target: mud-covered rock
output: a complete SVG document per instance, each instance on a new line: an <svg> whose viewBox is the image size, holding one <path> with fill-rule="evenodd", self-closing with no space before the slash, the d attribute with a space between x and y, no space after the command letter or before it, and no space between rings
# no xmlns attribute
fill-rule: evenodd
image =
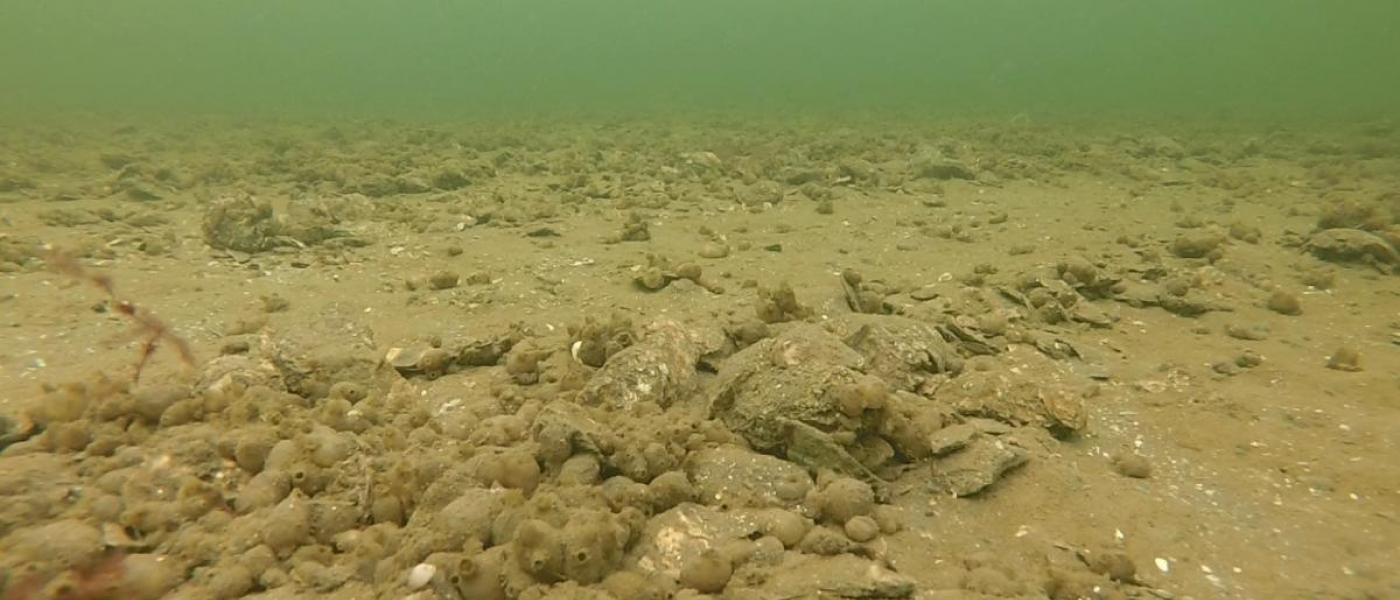
<svg viewBox="0 0 1400 600"><path fill-rule="evenodd" d="M546 465L558 465L578 453L601 455L612 450L612 436L605 424L589 413L592 409L569 402L556 401L545 405L530 425L530 434L538 446L537 454Z"/></svg>
<svg viewBox="0 0 1400 600"><path fill-rule="evenodd" d="M250 197L223 199L210 203L205 210L203 221L204 241L216 249L253 253L271 249L281 243L281 225L270 202L256 200Z"/></svg>
<svg viewBox="0 0 1400 600"><path fill-rule="evenodd" d="M691 453L684 464L685 471L693 485L700 500L710 505L732 507L794 506L801 501L814 484L806 470L790 462L733 446L721 446Z"/></svg>
<svg viewBox="0 0 1400 600"><path fill-rule="evenodd" d="M874 470L884 460L877 460L875 464L868 464L856 456L860 448L851 442L859 442L860 438L856 438L850 442L842 443L848 437L842 434L841 438L800 421L789 419L778 419L784 427L784 452L787 459L814 471L829 471L877 485L884 485Z"/></svg>
<svg viewBox="0 0 1400 600"><path fill-rule="evenodd" d="M948 455L964 448L975 438L980 434L977 427L971 423L961 423L942 428L930 434L927 440L930 452L935 457Z"/></svg>
<svg viewBox="0 0 1400 600"><path fill-rule="evenodd" d="M603 367L588 380L579 396L580 401L587 404L625 411L645 402L665 408L691 393L697 385L696 366L705 349L705 343L693 331L674 321L660 321L651 325L641 340L611 357Z"/></svg>
<svg viewBox="0 0 1400 600"><path fill-rule="evenodd" d="M961 370L962 362L955 349L944 338L937 328L929 324L900 316L884 315L850 314L831 320L828 324L828 328L865 359L865 373L877 376L896 388L910 390L916 389L932 376L955 374Z"/></svg>
<svg viewBox="0 0 1400 600"><path fill-rule="evenodd" d="M965 374L939 390L938 400L946 403L961 415L983 417L1014 425L1033 425L1045 428L1057 436L1070 436L1084 431L1087 426L1087 414L1082 390L1076 384L1077 376L1045 356L1024 356L1027 361L1020 374L997 371L973 371Z"/></svg>
<svg viewBox="0 0 1400 600"><path fill-rule="evenodd" d="M836 429L844 419L838 399L828 391L839 385L855 386L865 359L834 336L815 325L800 325L788 329L777 337L761 340L731 357L720 370L711 399L711 414L721 419L730 429L743 436L757 449L764 451L781 450L785 444L788 429L783 419L806 422L824 429Z"/></svg>
<svg viewBox="0 0 1400 600"><path fill-rule="evenodd" d="M844 598L855 599L891 599L912 597L916 587L914 580L869 560L848 554L840 554L832 556L819 556L803 555L784 562L781 569L776 572L758 588L762 592L777 594L782 597Z"/></svg>
<svg viewBox="0 0 1400 600"><path fill-rule="evenodd" d="M1373 233L1356 229L1335 228L1316 232L1309 238L1306 247L1315 256L1323 260L1345 263L1359 263L1371 265L1379 269L1400 272L1400 251L1384 238Z"/></svg>
<svg viewBox="0 0 1400 600"><path fill-rule="evenodd" d="M303 397L317 399L327 396L332 385L338 382L349 381L368 385L376 381L381 356L372 343L373 336L368 329L354 320L331 309L331 312L316 316L306 325L267 342L262 351L276 368L287 390Z"/></svg>
<svg viewBox="0 0 1400 600"><path fill-rule="evenodd" d="M281 219L280 234L302 246L311 246L335 240L339 243L351 246L364 246L368 241L353 235L345 226L373 211L373 205L368 199L357 195L348 195L343 197L302 199L290 202L286 208L285 217Z"/></svg>
<svg viewBox="0 0 1400 600"><path fill-rule="evenodd" d="M778 336L758 341L725 362L712 389L710 413L760 451L776 454L814 471L827 470L877 483L876 469L890 460L917 458L927 453L910 445L922 437L913 414L921 407L896 402L887 382L866 372L870 364L860 353L820 326L803 324L790 327ZM877 345L871 351L891 370L911 368L902 356ZM914 368L931 366L914 360Z"/></svg>
<svg viewBox="0 0 1400 600"><path fill-rule="evenodd" d="M976 178L976 174L971 168L959 161L949 157L933 154L919 157L911 162L910 167L911 174L915 177L946 181L955 179L962 180L972 180Z"/></svg>
<svg viewBox="0 0 1400 600"><path fill-rule="evenodd" d="M706 552L728 540L744 539L759 532L759 526L755 521L709 507L690 503L684 503L651 519L642 532L638 544L629 554L643 571L663 574L672 578L679 578L686 566L701 559Z"/></svg>
<svg viewBox="0 0 1400 600"><path fill-rule="evenodd" d="M214 358L203 365L194 389L197 395L212 393L218 395L236 396L249 389L286 390L286 384L280 372L272 362L245 355L228 355Z"/></svg>
<svg viewBox="0 0 1400 600"><path fill-rule="evenodd" d="M945 319L937 328L946 340L957 349L960 355L969 356L981 356L996 355L1006 350L1007 342L998 336L1006 330L1002 325L999 332L995 334L988 330L998 327L998 325L979 323L970 317L958 316ZM949 365L952 372L960 372L961 364L952 361Z"/></svg>
<svg viewBox="0 0 1400 600"><path fill-rule="evenodd" d="M991 486L1009 471L1027 462L1029 455L1027 451L1004 439L992 437L979 437L972 440L967 447L948 457L935 461L932 465L932 477L929 485L934 491L963 497L976 494Z"/></svg>
<svg viewBox="0 0 1400 600"><path fill-rule="evenodd" d="M302 201L289 203L286 212L280 212L268 201L245 196L218 200L209 204L204 213L202 227L205 242L214 249L251 253L266 251L279 247L307 247L338 238L348 238L351 234L341 226L353 213L365 211L364 202L350 199ZM364 241L352 240L349 245L364 245Z"/></svg>
<svg viewBox="0 0 1400 600"><path fill-rule="evenodd" d="M34 420L27 415L19 415L13 416L0 414L0 453L11 445L28 440L40 431Z"/></svg>
<svg viewBox="0 0 1400 600"><path fill-rule="evenodd" d="M64 519L19 529L4 539L0 554L7 557L4 566L13 568L25 563L37 562L65 569L87 565L103 551L102 534L96 527L76 519Z"/></svg>

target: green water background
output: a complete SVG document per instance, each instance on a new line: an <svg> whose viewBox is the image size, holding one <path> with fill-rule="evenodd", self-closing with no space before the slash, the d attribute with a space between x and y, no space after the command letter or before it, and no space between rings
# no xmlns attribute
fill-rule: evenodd
<svg viewBox="0 0 1400 600"><path fill-rule="evenodd" d="M989 115L1106 115L1387 119L1400 110L1400 1L1050 0L716 0L498 0L0 0L0 116L22 118L74 113L124 114L357 115L436 118L501 114L648 113L716 110L777 114L830 111Z"/></svg>

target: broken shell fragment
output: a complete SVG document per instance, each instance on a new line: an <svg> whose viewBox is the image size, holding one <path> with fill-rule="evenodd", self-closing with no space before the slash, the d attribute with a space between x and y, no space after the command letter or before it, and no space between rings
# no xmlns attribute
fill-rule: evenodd
<svg viewBox="0 0 1400 600"><path fill-rule="evenodd" d="M420 563L411 568L408 574L407 585L410 589L416 590L425 587L432 579L436 573L437 569L434 565L427 563Z"/></svg>

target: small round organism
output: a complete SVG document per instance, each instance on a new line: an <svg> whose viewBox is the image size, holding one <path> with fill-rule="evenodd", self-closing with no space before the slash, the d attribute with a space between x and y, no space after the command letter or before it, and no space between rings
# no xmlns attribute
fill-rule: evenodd
<svg viewBox="0 0 1400 600"><path fill-rule="evenodd" d="M857 543L864 543L874 540L880 533L880 528L876 521L872 517L863 515L854 517L847 521L844 526L844 530L848 538Z"/></svg>
<svg viewBox="0 0 1400 600"><path fill-rule="evenodd" d="M869 515L875 506L875 496L870 484L848 477L844 477L832 481L822 490L820 503L822 516L830 522L842 524L856 516Z"/></svg>
<svg viewBox="0 0 1400 600"><path fill-rule="evenodd" d="M708 259L720 259L728 256L730 250L728 246L717 242L707 242L702 247L698 253L700 257Z"/></svg>
<svg viewBox="0 0 1400 600"><path fill-rule="evenodd" d="M1151 464L1144 456L1134 453L1130 453L1116 456L1112 463L1114 468L1121 475L1132 478L1147 478L1151 476Z"/></svg>
<svg viewBox="0 0 1400 600"><path fill-rule="evenodd" d="M589 453L580 453L571 456L562 462L556 480L560 485L593 485L599 482L602 466L596 455Z"/></svg>
<svg viewBox="0 0 1400 600"><path fill-rule="evenodd" d="M429 276L428 281L430 287L435 290L442 290L454 288L458 286L460 281L460 277L456 272L444 270L436 272Z"/></svg>
<svg viewBox="0 0 1400 600"><path fill-rule="evenodd" d="M1347 372L1357 372L1362 370L1360 356L1359 352L1354 348L1347 346L1340 347L1329 356L1326 364L1327 368Z"/></svg>
<svg viewBox="0 0 1400 600"><path fill-rule="evenodd" d="M635 571L622 570L613 572L601 584L603 588L617 598L623 598L641 600L664 600L670 596L662 586L648 577Z"/></svg>
<svg viewBox="0 0 1400 600"><path fill-rule="evenodd" d="M698 283L702 277L703 271L699 264L692 263L684 263L677 267L675 271L675 275L680 278L690 280Z"/></svg>
<svg viewBox="0 0 1400 600"><path fill-rule="evenodd" d="M823 556L833 556L854 550L857 546L842 531L826 526L818 526L812 528L803 538L798 546L799 550L805 553Z"/></svg>
<svg viewBox="0 0 1400 600"><path fill-rule="evenodd" d="M1120 551L1104 551L1094 553L1087 558L1087 562L1091 571L1104 575L1115 581L1124 582L1135 582L1136 566L1130 557Z"/></svg>
<svg viewBox="0 0 1400 600"><path fill-rule="evenodd" d="M901 510L897 507L889 505L877 505L871 514L879 526L881 533L888 535L899 532L903 527L903 515Z"/></svg>
<svg viewBox="0 0 1400 600"><path fill-rule="evenodd" d="M1270 310L1277 313L1288 316L1297 316L1302 314L1302 306L1296 295L1290 293L1282 290L1275 290L1266 302L1266 307Z"/></svg>
<svg viewBox="0 0 1400 600"><path fill-rule="evenodd" d="M682 565L679 575L679 583L684 587L708 594L719 593L726 587L733 573L733 568L728 558L716 549L709 549Z"/></svg>
<svg viewBox="0 0 1400 600"><path fill-rule="evenodd" d="M657 512L662 512L684 502L693 501L696 495L694 487L682 471L669 471L658 475L648 485Z"/></svg>
<svg viewBox="0 0 1400 600"><path fill-rule="evenodd" d="M329 396L335 398L342 398L353 404L367 398L368 391L363 384L351 381L341 381L332 385L329 391Z"/></svg>
<svg viewBox="0 0 1400 600"><path fill-rule="evenodd" d="M798 545L806 534L810 526L806 519L790 511L778 509L773 509L763 513L759 523L759 529L764 534L776 538L787 548L792 548Z"/></svg>

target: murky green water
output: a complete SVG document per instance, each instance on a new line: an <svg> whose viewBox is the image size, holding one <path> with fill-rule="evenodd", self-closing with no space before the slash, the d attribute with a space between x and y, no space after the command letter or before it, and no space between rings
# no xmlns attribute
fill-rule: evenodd
<svg viewBox="0 0 1400 600"><path fill-rule="evenodd" d="M1181 0L1164 1L916 0L689 0L496 0L283 0L221 1L199 0L4 0L0 2L0 108L13 117L54 110L319 114L368 113L400 117L469 115L505 111L613 111L623 113L699 109L778 111L900 109L926 113L1175 113L1218 115L1384 116L1400 105L1400 5L1392 0L1303 1Z"/></svg>

